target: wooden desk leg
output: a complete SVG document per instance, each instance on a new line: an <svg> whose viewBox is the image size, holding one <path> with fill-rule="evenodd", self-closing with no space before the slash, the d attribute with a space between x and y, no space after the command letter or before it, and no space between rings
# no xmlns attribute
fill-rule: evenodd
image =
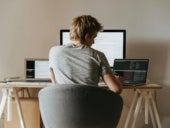
<svg viewBox="0 0 170 128"><path fill-rule="evenodd" d="M149 114L148 116L149 109L149 105L148 92L147 91L143 93L145 93L145 124L148 124L149 122Z"/></svg>
<svg viewBox="0 0 170 128"><path fill-rule="evenodd" d="M2 98L0 106L0 119L2 116L2 114L4 110L7 98L7 90L9 89L5 88L2 88Z"/></svg>
<svg viewBox="0 0 170 128"><path fill-rule="evenodd" d="M20 103L18 96L18 94L16 90L14 90L15 100L18 113L20 123L21 127L21 128L25 128L25 124L22 111Z"/></svg>
<svg viewBox="0 0 170 128"><path fill-rule="evenodd" d="M144 97L144 93L141 92L137 102L136 108L134 112L134 118L132 123L132 127L130 128L134 128L135 126L138 115L139 112L141 107L142 101Z"/></svg>
<svg viewBox="0 0 170 128"><path fill-rule="evenodd" d="M148 124L149 122L149 114L153 125L153 128L156 128L156 124L154 119L153 110L151 104L150 96L149 96L151 91L153 90L142 90L145 91L145 124Z"/></svg>
<svg viewBox="0 0 170 128"><path fill-rule="evenodd" d="M133 109L135 106L135 102L137 102L136 104L136 108L135 108L133 120L132 125L130 128L134 128L135 126L136 121L138 116L138 114L142 105L142 100L146 101L145 102L145 124L148 124L149 120L149 113L150 115L153 126L153 128L156 128L156 124L157 122L157 124L158 128L162 128L159 116L156 105L155 101L153 97L154 90L142 89L144 90L137 89L135 92L134 98L133 99L132 104L129 111L125 124L124 128L129 128L128 125L130 121L133 111ZM155 123L155 121L156 119L156 123ZM138 96L139 94L139 98Z"/></svg>
<svg viewBox="0 0 170 128"><path fill-rule="evenodd" d="M154 128L156 128L156 124L154 118L154 116L151 104L150 99L147 100L149 100L148 105L149 112L151 119L153 127Z"/></svg>
<svg viewBox="0 0 170 128"><path fill-rule="evenodd" d="M162 128L159 116L156 105L155 100L153 98L153 92L149 92L151 93L149 94L152 105L155 116L156 121L158 126L158 128Z"/></svg>
<svg viewBox="0 0 170 128"><path fill-rule="evenodd" d="M12 102L12 93L13 89L8 89L8 93L7 102L7 121L11 121L12 119L12 107L11 102L12 104L11 100Z"/></svg>
<svg viewBox="0 0 170 128"><path fill-rule="evenodd" d="M125 124L124 128L128 128L128 125L130 121L133 111L134 108L136 104L135 104L138 98L138 93L139 92L135 91L135 94L134 94L132 102L129 110Z"/></svg>

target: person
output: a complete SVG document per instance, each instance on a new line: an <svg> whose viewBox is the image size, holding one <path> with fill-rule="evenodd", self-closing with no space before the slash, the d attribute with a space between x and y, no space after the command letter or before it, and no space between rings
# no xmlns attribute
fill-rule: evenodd
<svg viewBox="0 0 170 128"><path fill-rule="evenodd" d="M70 37L71 43L68 44L63 46L54 46L50 49L49 56L49 63L51 74L51 79L54 84L58 83L59 84L78 84L89 85L98 86L98 84L100 80L101 77L103 81L104 81L109 88L111 90L116 93L120 93L122 90L121 82L115 77L109 65L108 61L103 53L99 51L92 48L91 47L94 42L95 37L96 37L98 32L103 30L103 26L98 22L98 20L90 15L82 15L73 19L73 20L70 27Z"/></svg>

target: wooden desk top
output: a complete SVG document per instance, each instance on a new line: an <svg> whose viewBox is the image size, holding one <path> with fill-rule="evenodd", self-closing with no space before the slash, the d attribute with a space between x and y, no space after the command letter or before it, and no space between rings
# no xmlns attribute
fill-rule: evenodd
<svg viewBox="0 0 170 128"><path fill-rule="evenodd" d="M53 85L52 83L46 82L8 82L6 83L0 83L0 88L42 88ZM136 85L129 86L131 85L127 86L123 86L123 89L161 89L162 87L161 85L157 84L147 83L149 84L141 85L137 85L135 86ZM99 87L107 87L107 86L106 84L102 82L103 83L99 83Z"/></svg>
<svg viewBox="0 0 170 128"><path fill-rule="evenodd" d="M162 87L162 86L157 84L153 84L149 83L151 84L139 85L134 86L136 85L128 86L123 86L123 89L161 89Z"/></svg>
<svg viewBox="0 0 170 128"><path fill-rule="evenodd" d="M161 85L152 83L148 83L144 85L133 85L123 86L123 89L160 89L163 87ZM102 82L103 83L99 83L99 86L102 87L107 87L107 85L106 84Z"/></svg>
<svg viewBox="0 0 170 128"><path fill-rule="evenodd" d="M42 88L53 85L52 83L48 82L8 82L6 83L0 83L0 88Z"/></svg>

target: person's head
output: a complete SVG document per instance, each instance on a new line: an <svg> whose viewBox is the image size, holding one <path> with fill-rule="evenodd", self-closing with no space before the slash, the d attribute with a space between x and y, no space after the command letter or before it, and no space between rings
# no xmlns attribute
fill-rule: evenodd
<svg viewBox="0 0 170 128"><path fill-rule="evenodd" d="M99 23L97 19L89 15L81 15L83 16L79 16L73 19L72 23L70 27L70 39L73 41L78 41L82 44L88 45L90 46L94 43L94 39L97 35L97 33L103 29L103 26Z"/></svg>

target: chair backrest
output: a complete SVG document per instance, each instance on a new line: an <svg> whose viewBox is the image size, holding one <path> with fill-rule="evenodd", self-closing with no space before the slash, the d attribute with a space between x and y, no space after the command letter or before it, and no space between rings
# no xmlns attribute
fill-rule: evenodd
<svg viewBox="0 0 170 128"><path fill-rule="evenodd" d="M120 95L116 94L109 90L103 88L91 86L83 85L55 85L57 86L52 86L44 88L45 89L40 90L39 95L39 100L40 110L42 118L45 128L116 128L117 125L119 121L122 110L123 105L123 101Z"/></svg>

